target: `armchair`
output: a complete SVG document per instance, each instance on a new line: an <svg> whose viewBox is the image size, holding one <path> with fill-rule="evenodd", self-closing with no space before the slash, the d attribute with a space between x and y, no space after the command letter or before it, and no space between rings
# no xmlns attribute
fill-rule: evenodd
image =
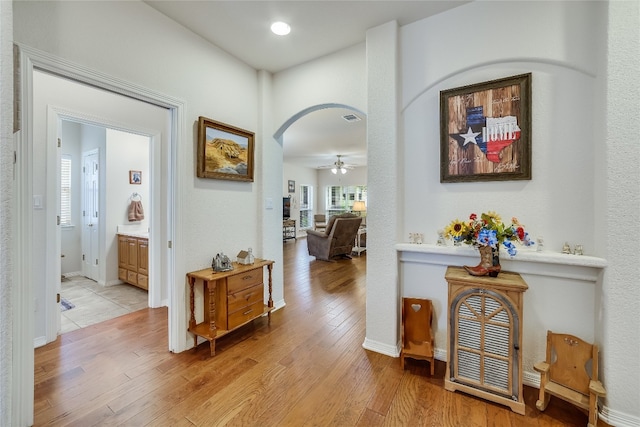
<svg viewBox="0 0 640 427"><path fill-rule="evenodd" d="M307 243L309 255L315 256L318 259L328 261L332 258L339 255L350 257L357 233L362 219L352 214L342 214L331 217L324 232L312 230L307 230Z"/></svg>

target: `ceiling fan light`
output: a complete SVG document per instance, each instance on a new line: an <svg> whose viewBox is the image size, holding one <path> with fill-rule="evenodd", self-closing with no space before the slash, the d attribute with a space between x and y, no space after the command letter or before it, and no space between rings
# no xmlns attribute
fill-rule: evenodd
<svg viewBox="0 0 640 427"><path fill-rule="evenodd" d="M346 168L342 167L340 170L342 174L346 174L347 171Z"/></svg>
<svg viewBox="0 0 640 427"><path fill-rule="evenodd" d="M334 166L331 170L331 171L333 174L337 174L337 168L335 167Z"/></svg>

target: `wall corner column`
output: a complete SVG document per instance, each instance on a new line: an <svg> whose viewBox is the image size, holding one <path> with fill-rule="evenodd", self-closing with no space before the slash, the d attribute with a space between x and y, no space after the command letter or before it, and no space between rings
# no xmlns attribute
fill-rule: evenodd
<svg viewBox="0 0 640 427"><path fill-rule="evenodd" d="M367 249L366 334L364 348L395 357L399 356L399 287L396 245L399 233L399 212L401 204L399 186L399 106L398 102L399 84L399 26L395 20L366 31L367 109L368 188Z"/></svg>
<svg viewBox="0 0 640 427"><path fill-rule="evenodd" d="M256 133L254 183L258 199L256 217L260 222L258 226L258 241L261 246L259 253L262 258L274 260L275 264L272 272L273 286L273 298L276 308L284 307L283 272L283 256L280 202L283 172L283 158L282 141L277 141L274 137L275 129L273 113L273 78L271 73L263 70L257 72L258 86L258 129Z"/></svg>

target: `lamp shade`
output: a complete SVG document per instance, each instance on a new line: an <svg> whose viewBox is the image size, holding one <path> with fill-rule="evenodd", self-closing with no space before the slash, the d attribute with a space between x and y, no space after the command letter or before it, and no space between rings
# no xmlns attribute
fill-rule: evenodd
<svg viewBox="0 0 640 427"><path fill-rule="evenodd" d="M366 211L366 206L364 201L355 201L352 208L352 211L363 212L361 211Z"/></svg>

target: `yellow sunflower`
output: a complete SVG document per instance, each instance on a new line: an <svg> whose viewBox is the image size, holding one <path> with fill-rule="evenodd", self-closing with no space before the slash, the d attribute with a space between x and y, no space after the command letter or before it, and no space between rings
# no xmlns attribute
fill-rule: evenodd
<svg viewBox="0 0 640 427"><path fill-rule="evenodd" d="M497 213L494 211L488 211L486 214L489 219L493 222L497 224L502 222L501 216Z"/></svg>
<svg viewBox="0 0 640 427"><path fill-rule="evenodd" d="M463 222L458 219L457 219L453 221L445 228L445 232L447 236L448 235L452 237L459 237L467 231L467 224Z"/></svg>

